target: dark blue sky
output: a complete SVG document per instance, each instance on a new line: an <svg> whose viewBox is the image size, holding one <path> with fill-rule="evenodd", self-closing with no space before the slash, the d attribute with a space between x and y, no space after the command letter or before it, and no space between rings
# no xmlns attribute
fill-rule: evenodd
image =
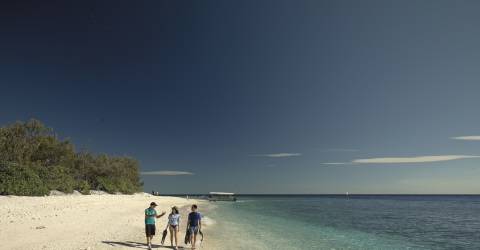
<svg viewBox="0 0 480 250"><path fill-rule="evenodd" d="M479 193L480 159L480 141L475 137L452 139L457 136L474 136L480 134L480 64L479 1L76 1L13 1L0 3L0 124L5 125L17 120L40 119L79 146L94 152L133 156L141 161L142 171L152 174L143 176L146 191L154 189L164 193L227 191L246 193L426 193ZM168 176L166 172L154 173L150 171L186 171L194 174Z"/></svg>

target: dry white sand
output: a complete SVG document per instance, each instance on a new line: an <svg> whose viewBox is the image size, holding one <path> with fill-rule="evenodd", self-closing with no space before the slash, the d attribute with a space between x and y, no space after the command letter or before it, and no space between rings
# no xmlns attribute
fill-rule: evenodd
<svg viewBox="0 0 480 250"><path fill-rule="evenodd" d="M77 195L34 197L0 196L0 249L59 249L63 250L74 249L146 249L144 227L144 209L148 207L150 202L154 201L159 205L156 209L158 213L166 211L167 215L157 220L157 234L153 241L153 249L167 249L160 245L162 231L166 228L167 216L173 206L183 207L181 217L182 222L179 240L179 246L183 246L186 218L189 205L196 203L201 205L203 201L172 197L160 197L142 193L133 195ZM210 248L205 241L199 249L219 249L211 244ZM165 245L170 246L169 234ZM207 231L208 224L203 226Z"/></svg>

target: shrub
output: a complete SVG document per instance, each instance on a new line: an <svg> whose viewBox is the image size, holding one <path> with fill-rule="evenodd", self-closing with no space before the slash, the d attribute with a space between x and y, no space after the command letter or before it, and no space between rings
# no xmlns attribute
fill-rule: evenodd
<svg viewBox="0 0 480 250"><path fill-rule="evenodd" d="M41 179L36 173L33 168L12 163L2 162L0 165L0 195L13 195L36 196L40 196L48 194L49 190L45 185Z"/></svg>
<svg viewBox="0 0 480 250"><path fill-rule="evenodd" d="M75 187L76 182L69 172L65 167L59 166L54 166L50 167L37 167L38 175L43 181L46 186L49 190L57 190L66 193L72 193Z"/></svg>
<svg viewBox="0 0 480 250"><path fill-rule="evenodd" d="M105 177L98 177L97 180L98 185L97 185L96 189L104 191L108 193L113 194L117 192L119 192L119 190L117 186L112 179Z"/></svg>
<svg viewBox="0 0 480 250"><path fill-rule="evenodd" d="M89 181L82 180L80 181L78 181L75 188L77 190L81 193L86 195L90 194L90 186L88 182Z"/></svg>

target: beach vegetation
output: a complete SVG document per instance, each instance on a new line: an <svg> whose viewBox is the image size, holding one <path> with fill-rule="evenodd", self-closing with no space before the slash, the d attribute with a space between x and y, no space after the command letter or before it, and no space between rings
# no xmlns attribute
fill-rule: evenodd
<svg viewBox="0 0 480 250"><path fill-rule="evenodd" d="M83 194L89 194L91 189L101 190L110 193L122 193L129 194L141 191L143 183L139 180L139 162L131 157L119 156L112 156L104 154L95 154L88 152L77 152L73 144L67 139L60 139L53 129L47 127L39 121L33 119L27 122L19 122L0 128L0 195L47 195L51 189L69 193L76 189Z"/></svg>

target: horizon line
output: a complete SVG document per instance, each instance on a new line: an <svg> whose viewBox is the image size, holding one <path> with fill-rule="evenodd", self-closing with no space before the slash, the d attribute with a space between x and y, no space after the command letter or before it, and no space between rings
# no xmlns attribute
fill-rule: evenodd
<svg viewBox="0 0 480 250"><path fill-rule="evenodd" d="M348 195L345 193L323 193L319 194L303 193L277 193L273 194L261 193L254 194L250 193L234 193L235 195L240 196L288 196L286 195L295 196L369 196L367 195L373 196L377 195L378 196L389 196L387 195L396 196L480 196L480 193L454 193L450 194L446 193L405 193L353 193L355 194L348 193ZM192 196L204 196L209 194L207 193L202 193L192 194L186 193L184 194L160 194L157 196L183 196L187 195Z"/></svg>

